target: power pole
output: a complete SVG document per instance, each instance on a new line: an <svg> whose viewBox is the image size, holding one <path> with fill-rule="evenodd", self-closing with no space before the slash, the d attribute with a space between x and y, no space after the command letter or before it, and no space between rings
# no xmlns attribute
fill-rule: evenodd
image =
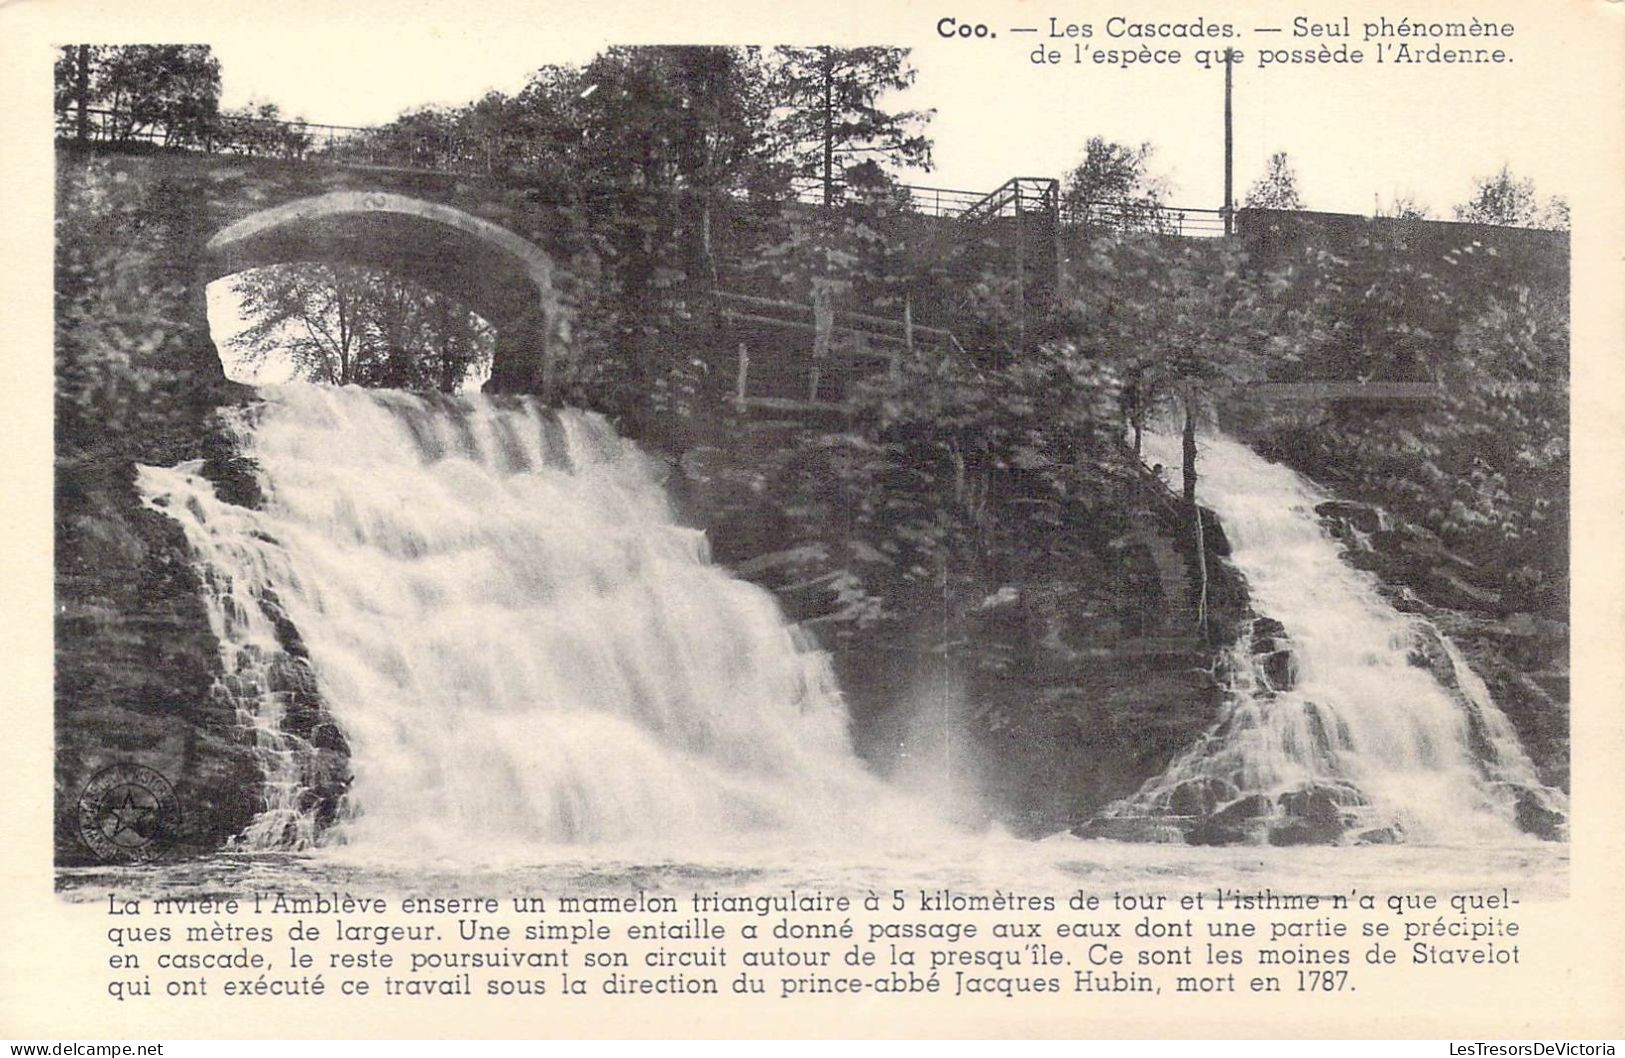
<svg viewBox="0 0 1625 1058"><path fill-rule="evenodd" d="M1227 47L1225 57L1224 101L1224 232L1226 236L1234 234L1233 200L1233 131L1232 108L1232 73L1234 50Z"/></svg>

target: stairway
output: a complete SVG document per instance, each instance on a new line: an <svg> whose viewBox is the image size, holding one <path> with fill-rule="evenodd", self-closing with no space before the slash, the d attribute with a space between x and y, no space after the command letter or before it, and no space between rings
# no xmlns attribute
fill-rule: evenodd
<svg viewBox="0 0 1625 1058"><path fill-rule="evenodd" d="M718 287L714 292L719 316L738 351L730 400L742 413L815 416L843 414L850 386L858 380L898 372L902 358L912 351L963 352L956 338L947 330L912 323L907 317L894 319L837 308L833 314L828 356L814 358L813 347L818 328L811 305Z"/></svg>

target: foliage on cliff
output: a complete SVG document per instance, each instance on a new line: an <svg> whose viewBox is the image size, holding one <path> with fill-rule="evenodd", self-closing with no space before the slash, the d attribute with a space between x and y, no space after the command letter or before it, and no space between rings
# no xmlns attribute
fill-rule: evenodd
<svg viewBox="0 0 1625 1058"><path fill-rule="evenodd" d="M1292 263L1284 296L1297 359L1290 378L1431 382L1440 386L1440 399L1420 413L1374 411L1369 405L1338 405L1274 430L1271 446L1329 483L1383 503L1401 517L1432 532L1476 565L1509 607L1565 615L1567 602L1568 322L1566 260L1555 250L1506 244L1498 249L1464 229L1435 257L1417 225L1395 224L1368 227L1346 254L1308 247Z"/></svg>
<svg viewBox="0 0 1625 1058"><path fill-rule="evenodd" d="M160 203L103 160L67 168L59 175L55 275L55 389L59 459L73 460L111 446L125 459L159 440L174 415L166 400L197 382L177 346L187 340L183 326L187 287L181 276L170 277L159 266L171 221Z"/></svg>

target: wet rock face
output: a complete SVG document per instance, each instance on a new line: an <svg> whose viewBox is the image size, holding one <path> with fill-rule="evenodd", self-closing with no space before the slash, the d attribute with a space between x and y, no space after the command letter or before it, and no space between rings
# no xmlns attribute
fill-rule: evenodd
<svg viewBox="0 0 1625 1058"><path fill-rule="evenodd" d="M1545 841L1567 841L1569 834L1568 819L1564 813L1551 805L1539 791L1525 789L1518 791L1515 805L1515 819L1520 829Z"/></svg>
<svg viewBox="0 0 1625 1058"><path fill-rule="evenodd" d="M1366 804L1367 800L1357 788L1347 783L1327 783L1313 785L1278 795L1277 805L1287 821L1272 828L1268 837L1270 843L1276 845L1338 844L1358 813L1350 811Z"/></svg>
<svg viewBox="0 0 1625 1058"><path fill-rule="evenodd" d="M1397 826L1358 831L1358 823L1369 800L1351 782L1317 782L1274 795L1255 793L1238 796L1237 788L1226 780L1206 777L1179 784L1145 816L1102 817L1074 832L1086 837L1111 837L1123 840L1169 840L1169 832L1191 845L1270 844L1280 846L1392 843L1404 840Z"/></svg>
<svg viewBox="0 0 1625 1058"><path fill-rule="evenodd" d="M212 635L182 530L168 518L141 507L133 486L133 465L80 464L59 469L57 553L55 851L58 864L94 863L93 851L77 835L78 797L99 770L117 764L141 765L160 773L174 788L179 805L179 831L170 836L175 854L210 851L243 830L263 806L259 768L233 710L212 692L221 674L218 644Z"/></svg>
<svg viewBox="0 0 1625 1058"><path fill-rule="evenodd" d="M1255 617L1252 622L1249 640L1255 669L1271 691L1290 691L1297 684L1296 669L1290 640L1282 623L1270 617Z"/></svg>
<svg viewBox="0 0 1625 1058"><path fill-rule="evenodd" d="M244 696L259 693L234 673L225 673L184 532L170 518L140 505L131 461L60 462L58 483L56 686L56 860L63 865L94 862L93 851L78 837L76 817L79 793L99 769L122 763L152 768L173 785L179 806L179 831L171 836L172 855L212 852L243 832L265 806L263 773L237 709ZM273 596L258 600L276 627L283 653L250 661L264 667L268 692L280 699L286 733L313 746L307 796L321 823L332 821L349 780L349 747L321 700L299 633ZM225 498L250 505L261 501L251 467L234 457L217 421L201 419L188 407L168 418L169 459L204 458Z"/></svg>
<svg viewBox="0 0 1625 1058"><path fill-rule="evenodd" d="M1456 645L1511 722L1545 784L1567 790L1569 782L1569 625L1534 600L1522 599L1505 588L1505 570L1483 566L1458 553L1428 530L1395 521L1377 505L1337 500L1316 506L1329 532L1346 544L1344 559L1352 566L1376 575L1380 592L1400 611L1425 616ZM1411 662L1435 676L1452 693L1460 694L1458 678L1441 642L1424 632L1412 649Z"/></svg>
<svg viewBox="0 0 1625 1058"><path fill-rule="evenodd" d="M1340 500L1330 500L1317 505L1315 510L1335 536L1341 539L1349 539L1358 533L1367 536L1389 528L1390 524L1388 517L1380 508L1370 504Z"/></svg>

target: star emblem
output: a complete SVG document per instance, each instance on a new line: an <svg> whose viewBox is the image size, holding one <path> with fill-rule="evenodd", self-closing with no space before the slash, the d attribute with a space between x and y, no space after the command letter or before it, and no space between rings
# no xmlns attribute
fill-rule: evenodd
<svg viewBox="0 0 1625 1058"><path fill-rule="evenodd" d="M158 807L156 802L147 791L128 785L111 792L104 803L104 810L100 825L103 832L109 839L122 846L133 846L146 842L151 835L153 819ZM145 798L137 799L137 793L144 794ZM122 799L117 798L122 791Z"/></svg>

